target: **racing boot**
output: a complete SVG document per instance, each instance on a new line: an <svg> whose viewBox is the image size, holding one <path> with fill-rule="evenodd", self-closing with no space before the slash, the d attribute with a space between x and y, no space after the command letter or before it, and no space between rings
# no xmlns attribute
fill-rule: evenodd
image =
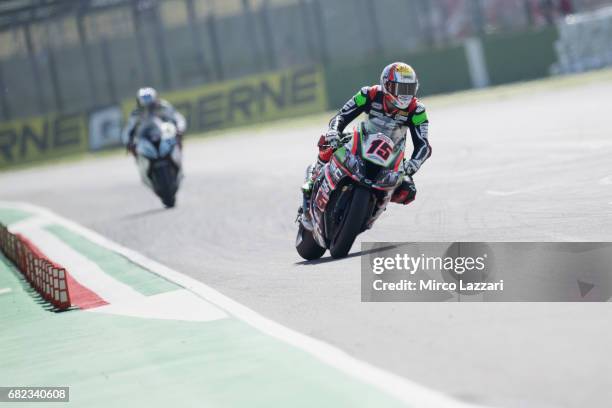
<svg viewBox="0 0 612 408"><path fill-rule="evenodd" d="M300 218L306 229L312 230L312 220L309 208L313 185L321 169L325 163L318 159L314 164L308 166L306 173L305 182L302 186L303 201L301 206L298 211L298 220Z"/></svg>
<svg viewBox="0 0 612 408"><path fill-rule="evenodd" d="M411 176L405 175L402 183L397 187L392 196L391 202L404 205L407 205L411 203L415 200L417 192L415 184Z"/></svg>
<svg viewBox="0 0 612 408"><path fill-rule="evenodd" d="M302 187L302 191L305 197L309 198L315 181L321 169L325 163L318 159L314 164L308 166L306 173L305 182Z"/></svg>
<svg viewBox="0 0 612 408"><path fill-rule="evenodd" d="M301 219L306 228L312 229L312 221L309 209L309 203L311 196L314 183L324 165L329 162L334 151L336 148L329 144L328 139L325 135L321 135L318 144L319 153L316 162L308 167L306 171L305 182L302 187L303 199L302 207L298 211L298 219Z"/></svg>

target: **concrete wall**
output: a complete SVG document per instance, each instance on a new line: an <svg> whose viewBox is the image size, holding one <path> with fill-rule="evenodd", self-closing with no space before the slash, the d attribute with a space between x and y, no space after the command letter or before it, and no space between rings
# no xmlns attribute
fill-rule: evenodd
<svg viewBox="0 0 612 408"><path fill-rule="evenodd" d="M375 58L363 64L356 61L344 61L340 63L330 64L325 71L330 108L335 109L341 106L363 86L378 84L382 69L385 65L395 61L405 61L413 65L421 77L421 95L450 92L469 88L471 84L466 57L462 46L455 46L442 49L410 54L399 54Z"/></svg>
<svg viewBox="0 0 612 408"><path fill-rule="evenodd" d="M549 75L551 66L556 62L554 43L557 39L557 32L555 28L549 28L543 30L516 34L496 35L484 37L482 41L487 64L492 85L542 78Z"/></svg>
<svg viewBox="0 0 612 408"><path fill-rule="evenodd" d="M320 64L325 65L330 106L335 108L360 87L376 82L381 68L391 61L404 60L414 65L421 74L423 95L467 89L474 84L462 44L445 44L431 37L429 15L424 8L419 19L414 11L422 8L423 0L378 0L376 7L364 0L338 0L323 2L319 0L257 8L245 13L211 17L201 16L195 19L195 34L189 24L168 27L163 31L164 55L156 29L157 19L149 16L140 18L140 34L93 41L88 44L86 53L79 44L36 51L35 59L40 71L41 86L35 81L32 64L28 57L15 55L0 61L1 75L6 91L0 103L6 102L0 110L0 121L49 113L68 114L110 105L132 97L136 89L144 85L154 86L164 92L189 88L221 80L225 80L297 66ZM546 76L554 58L555 28L536 32L486 36L481 39L491 84L497 84ZM86 54L91 58L91 75L86 62Z"/></svg>
<svg viewBox="0 0 612 408"><path fill-rule="evenodd" d="M481 43L482 60L468 59L465 44L433 49L416 53L394 53L383 56L373 56L366 61L360 60L346 60L329 64L325 70L330 108L337 109L363 86L378 83L380 72L386 64L399 60L407 62L414 66L420 76L422 96L458 91L476 87L479 81L471 75L470 64L482 62L485 66L477 68L477 72L484 70L489 83L495 85L540 78L550 75L550 70L556 59L554 44L557 38L556 28L548 28L543 30L504 35L490 35L475 39Z"/></svg>

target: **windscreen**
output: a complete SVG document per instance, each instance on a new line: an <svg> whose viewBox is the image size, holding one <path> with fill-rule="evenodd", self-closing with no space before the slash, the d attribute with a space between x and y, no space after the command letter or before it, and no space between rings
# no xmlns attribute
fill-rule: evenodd
<svg viewBox="0 0 612 408"><path fill-rule="evenodd" d="M366 137L378 134L382 134L390 138L395 145L401 145L405 142L406 126L400 126L396 121L391 118L386 117L382 118L378 117L369 119L363 123L364 131L364 137Z"/></svg>
<svg viewBox="0 0 612 408"><path fill-rule="evenodd" d="M398 156L405 148L405 127L399 126L392 118L372 118L362 123L361 147L362 157L368 161L386 168L395 164Z"/></svg>
<svg viewBox="0 0 612 408"><path fill-rule="evenodd" d="M152 115L147 115L143 117L139 126L139 132L138 134L140 138L144 138L149 140L153 142L158 142L161 138L161 120Z"/></svg>

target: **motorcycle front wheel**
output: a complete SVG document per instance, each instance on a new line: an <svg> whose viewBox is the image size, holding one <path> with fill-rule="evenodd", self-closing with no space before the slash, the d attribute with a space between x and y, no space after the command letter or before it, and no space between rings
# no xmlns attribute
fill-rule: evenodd
<svg viewBox="0 0 612 408"><path fill-rule="evenodd" d="M176 171L172 166L167 163L157 166L153 169L151 174L154 188L156 193L166 208L170 208L174 207L176 203L177 181L177 176Z"/></svg>
<svg viewBox="0 0 612 408"><path fill-rule="evenodd" d="M341 225L335 235L330 246L330 252L333 258L343 258L347 256L356 238L362 231L364 225L370 212L371 191L361 187L355 187L352 197L344 214Z"/></svg>

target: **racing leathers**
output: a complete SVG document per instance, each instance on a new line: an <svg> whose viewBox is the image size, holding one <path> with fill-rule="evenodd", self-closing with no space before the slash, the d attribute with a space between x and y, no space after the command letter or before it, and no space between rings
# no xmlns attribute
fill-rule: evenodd
<svg viewBox="0 0 612 408"><path fill-rule="evenodd" d="M406 110L400 110L392 105L388 104L380 85L363 88L345 104L338 114L331 119L328 133L341 135L346 127L361 114L365 112L370 118L379 117L388 117L394 119L398 125L408 127L413 145L413 151L410 159L404 160L404 171L406 175L402 183L395 191L392 198L393 203L410 204L416 197L416 189L412 177L431 155L432 149L428 141L428 127L429 123L425 107L415 96ZM328 141L323 135L318 143L320 151L317 162L313 167L311 177L305 186L304 191L307 196L314 179L324 164L329 161L333 153L333 149L325 148Z"/></svg>
<svg viewBox="0 0 612 408"><path fill-rule="evenodd" d="M176 127L177 131L177 139L180 147L182 144L182 137L185 133L187 124L184 116L173 107L170 103L165 100L161 99L151 110L143 107L138 107L131 112L126 125L123 130L122 139L130 152L134 153L134 139L136 135L142 119L147 115L151 114L165 122L173 123Z"/></svg>

